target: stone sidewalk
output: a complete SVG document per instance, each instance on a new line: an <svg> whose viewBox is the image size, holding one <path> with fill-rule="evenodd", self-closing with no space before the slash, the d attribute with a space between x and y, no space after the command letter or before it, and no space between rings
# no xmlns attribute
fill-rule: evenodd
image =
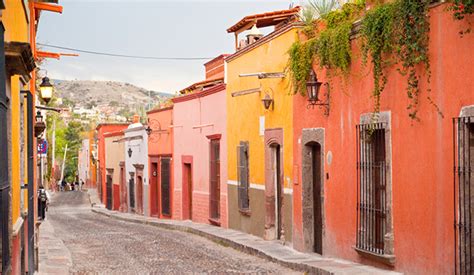
<svg viewBox="0 0 474 275"><path fill-rule="evenodd" d="M63 242L63 241L56 237L55 234L54 229L50 223L47 218L42 223L40 227L39 242L39 274L69 274L69 270L72 265L72 261L70 251L66 247Z"/></svg>
<svg viewBox="0 0 474 275"><path fill-rule="evenodd" d="M301 253L289 247L282 245L278 242L266 241L258 237L233 230L209 225L196 223L189 221L166 220L107 210L100 203L94 203L92 211L96 213L120 220L138 223L147 224L172 230L177 230L195 234L209 239L219 244L231 247L240 251L259 256L287 267L312 274L401 274L398 273L363 265L348 261L333 258L323 257L316 254ZM91 198L91 202L96 202L99 200L92 197L96 194L90 192Z"/></svg>

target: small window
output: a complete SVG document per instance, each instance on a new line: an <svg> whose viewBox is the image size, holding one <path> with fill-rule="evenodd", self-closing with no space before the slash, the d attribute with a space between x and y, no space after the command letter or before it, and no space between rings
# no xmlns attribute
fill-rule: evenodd
<svg viewBox="0 0 474 275"><path fill-rule="evenodd" d="M377 123L375 124L366 124L357 126L358 159L357 163L358 179L358 184L357 235L357 248L366 251L377 254L383 255L385 250L384 243L384 237L387 232L386 224L387 206L386 186L387 178L386 147L385 129L383 123Z"/></svg>
<svg viewBox="0 0 474 275"><path fill-rule="evenodd" d="M237 155L238 189L238 197L239 209L243 211L249 211L249 196L248 192L249 188L249 147L248 142L241 142L237 147Z"/></svg>

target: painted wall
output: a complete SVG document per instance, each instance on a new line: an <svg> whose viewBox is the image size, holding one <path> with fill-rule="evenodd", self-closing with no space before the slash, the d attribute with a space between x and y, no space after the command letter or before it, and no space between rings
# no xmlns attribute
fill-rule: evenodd
<svg viewBox="0 0 474 275"><path fill-rule="evenodd" d="M120 167L119 165L121 161L125 161L124 146L124 142L116 142L123 137L123 133L120 131L118 132L112 132L104 135L105 142L106 154L106 169L113 169L113 173L112 182L117 185L119 184L120 173Z"/></svg>
<svg viewBox="0 0 474 275"><path fill-rule="evenodd" d="M106 156L106 173L109 174L107 170L113 169L112 176L112 205L114 210L118 210L120 203L120 166L120 162L125 161L124 146L124 142L118 142L123 136L123 131L114 132L108 133L104 135L105 142Z"/></svg>
<svg viewBox="0 0 474 275"><path fill-rule="evenodd" d="M26 11L23 6L22 1L6 0L5 5L6 9L3 13L1 19L5 28L5 41L10 42L14 41L21 42L28 42L29 24L28 24ZM11 147L11 157L12 171L11 169L12 195L11 204L12 210L12 222L15 223L20 216L20 201L21 193L20 184L24 181L21 177L21 166L24 166L26 171L26 163L21 163L20 142L12 142ZM19 141L22 134L21 129L21 117L23 96L20 95L20 90L24 88L20 80L19 76L10 76L11 90L10 106L11 122L11 141Z"/></svg>
<svg viewBox="0 0 474 275"><path fill-rule="evenodd" d="M130 171L135 173L135 210L138 202L137 195L137 168L133 165L143 165L143 211L145 216L149 216L148 188L149 184L148 169L148 136L143 125L137 122L130 125L127 129L123 131L125 140L124 148L125 162L125 174L127 186L127 190L129 190ZM133 154L129 158L128 149L132 149ZM128 197L128 205L130 211L130 197Z"/></svg>
<svg viewBox="0 0 474 275"><path fill-rule="evenodd" d="M152 132L149 140L148 141L149 150L148 155L171 155L173 152L173 139L172 128L169 127L173 124L173 107L165 108L154 110L147 112L147 116L149 120L148 125L152 128L154 132Z"/></svg>
<svg viewBox="0 0 474 275"><path fill-rule="evenodd" d="M150 215L151 215L161 218L172 218L173 198L173 188L174 184L173 175L173 135L174 131L172 127L173 123L173 106L172 106L154 110L147 112L148 122L148 126L153 130L150 135L148 141L149 170L150 179L149 191ZM162 201L164 195L162 193L162 181L161 172L162 160L165 158L171 158L170 166L169 191L169 213L165 213ZM156 171L153 171L153 163L156 163ZM156 182L156 186L152 186L153 182Z"/></svg>
<svg viewBox="0 0 474 275"><path fill-rule="evenodd" d="M128 124L118 124L104 123L98 125L96 129L97 146L98 156L98 171L100 179L100 183L101 197L102 202L105 203L106 199L106 194L105 190L106 186L106 162L105 158L106 154L105 140L104 136L106 133L120 131L126 129L128 126Z"/></svg>
<svg viewBox="0 0 474 275"><path fill-rule="evenodd" d="M432 74L429 94L444 114L444 118L438 115L435 108L427 101L426 78L422 81L422 91L420 95L419 121L410 120L407 110L408 102L405 90L406 81L395 69L387 70L388 82L381 98L381 111L391 112L392 164L394 247L396 262L393 269L409 274L454 274L454 237L453 224L454 220L453 197L453 117L458 117L463 106L474 105L474 83L473 56L474 35L466 35L461 38L457 31L468 28L466 22L457 22L452 19L452 14L445 11L446 5L440 5L430 11L430 57ZM299 167L298 177L301 183L302 146L301 139L302 128L325 128L325 172L329 179L324 180L325 233L323 237L323 254L368 264L385 266L362 257L353 249L356 239L356 213L357 185L356 162L356 124L360 124L360 115L373 112L372 85L373 80L368 68L362 67L360 59L355 59L345 86L336 78L331 93L330 117L325 117L320 109L306 109L307 99L298 95L294 97L294 165ZM294 185L294 246L301 249L303 238L302 233L301 184ZM319 80L326 81L324 73L316 68ZM353 40L354 57L358 56L358 47ZM332 152L332 163L328 164L327 155ZM367 72L367 77L360 77L360 72Z"/></svg>
<svg viewBox="0 0 474 275"><path fill-rule="evenodd" d="M255 77L239 77L239 74L261 72L284 72L288 58L287 51L297 36L295 28L291 28L268 41L260 40L258 46L248 51L244 48L242 54L237 53L227 58L227 90L226 95L227 107L228 181L229 194L236 194L229 197L229 227L241 230L250 233L261 236L264 229L265 201L264 193L265 187L265 156L264 129L283 128L283 153L285 198L284 202L283 217L287 233L286 240L291 240L291 226L292 222L291 213L291 195L293 166L293 148L292 144L293 138L293 99L290 94L288 78L259 79ZM250 217L241 214L235 206L237 206L237 147L240 141L249 141L250 202L251 212ZM267 92L274 100L273 109L265 110L261 100ZM261 87L261 92L236 97L232 97L232 93L239 91Z"/></svg>
<svg viewBox="0 0 474 275"><path fill-rule="evenodd" d="M192 173L192 220L201 223L209 223L210 213L210 136L220 134L220 225L227 228L227 169L226 98L225 85L219 85L212 88L177 98L173 99L174 103L173 119L175 127L174 132L174 177L175 181L174 186L174 218L183 219L182 210L183 173L182 162L183 156L192 156L193 160Z"/></svg>
<svg viewBox="0 0 474 275"><path fill-rule="evenodd" d="M19 76L11 76L7 75L7 81L11 84L6 86L10 91L10 107L9 111L11 120L10 125L11 155L9 156L11 165L10 173L11 187L11 223L10 227L13 234L11 246L11 254L12 274L20 273L21 267L20 252L21 248L20 240L21 228L24 224L20 213L27 210L27 205L22 203L22 197L27 198L27 193L25 189L22 195L21 187L26 181L26 175L22 178L22 171L27 171L26 157L21 156L25 145L20 142L26 135L26 127L22 129L22 118L26 111L22 106L23 98L19 91L25 88L21 82ZM4 1L6 9L2 13L1 20L5 28L5 42L10 42L14 41L21 42L28 42L29 25L27 19L27 11L24 7L22 1L7 0Z"/></svg>

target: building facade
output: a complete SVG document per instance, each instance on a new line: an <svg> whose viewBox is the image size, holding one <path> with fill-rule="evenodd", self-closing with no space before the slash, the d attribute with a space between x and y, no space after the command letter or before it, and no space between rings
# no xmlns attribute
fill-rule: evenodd
<svg viewBox="0 0 474 275"><path fill-rule="evenodd" d="M199 91L194 91L173 99L174 106L173 117L175 135L174 136L174 175L175 181L174 198L174 217L181 219L189 219L196 222L212 224L220 226L227 227L227 175L225 167L227 167L226 120L226 105L225 84L222 83Z"/></svg>
<svg viewBox="0 0 474 275"><path fill-rule="evenodd" d="M124 143L119 140L123 138L123 132L120 131L106 133L104 134L105 150L106 154L105 156L106 182L106 187L105 191L106 195L106 199L105 204L108 209L117 210L126 208L126 198L125 175L125 164Z"/></svg>
<svg viewBox="0 0 474 275"><path fill-rule="evenodd" d="M456 269L461 274L473 274L467 269L473 256L462 246L471 247L472 241L467 233L469 223L462 214L467 213L467 202L473 202L466 195L474 181L466 173L474 167L472 157L473 147L474 84L469 80L474 78L472 49L474 35L459 36L459 30L467 26L466 22L453 20L451 12L446 12L446 3L430 8L429 54L431 66L431 83L427 83L426 73L420 80L421 88L418 116L419 120L410 119L407 108L406 79L397 72L395 67L388 68L386 72L388 79L381 96L380 113L373 114L374 107L372 95L373 81L372 76L360 77L358 73L365 70L360 59L354 58L347 79L333 78L330 86L326 73L317 66L313 67L319 81L323 83L320 94L325 102L329 86L330 91L329 115L325 115L325 109L308 108L308 97L294 95L293 119L294 131L293 141L296 175L293 190L293 244L296 249L349 260L410 274L454 274ZM353 56L360 56L357 38L352 43ZM428 95L439 108L442 114L427 100Z"/></svg>
<svg viewBox="0 0 474 275"><path fill-rule="evenodd" d="M124 141L125 167L125 174L128 194L127 203L129 212L136 213L140 215L150 216L149 205L149 196L148 157L148 136L146 131L146 127L139 122L139 116L135 115L133 121L133 122L127 129L123 130L124 134L123 143Z"/></svg>
<svg viewBox="0 0 474 275"><path fill-rule="evenodd" d="M107 200L106 183L106 177L107 173L106 168L106 158L105 135L106 133L115 132L123 130L127 128L129 124L107 123L101 123L96 127L95 136L95 141L97 148L97 176L97 186L100 200L105 204Z"/></svg>
<svg viewBox="0 0 474 275"><path fill-rule="evenodd" d="M228 188L228 215L229 227L262 237L268 240L279 240L283 242L292 242L292 226L293 150L293 99L289 92L289 80L283 77L288 59L287 51L297 37L297 27L292 23L296 20L299 8L266 13L246 17L227 30L236 35L236 52L226 58L226 80L227 84L226 99L227 108ZM275 29L265 36L261 35L257 27L272 27ZM251 28L246 40L239 40L237 35Z"/></svg>
<svg viewBox="0 0 474 275"><path fill-rule="evenodd" d="M173 211L172 207L173 203L174 178L173 173L173 110L173 106L165 107L147 112L149 133L148 144L149 170L150 181L149 186L149 199L150 215L154 217L163 218L171 218Z"/></svg>

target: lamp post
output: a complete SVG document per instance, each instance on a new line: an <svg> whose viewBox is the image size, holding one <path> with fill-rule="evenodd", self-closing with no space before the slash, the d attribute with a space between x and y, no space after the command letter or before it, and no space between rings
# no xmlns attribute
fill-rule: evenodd
<svg viewBox="0 0 474 275"><path fill-rule="evenodd" d="M131 157L133 152L131 148L128 149L128 155L130 159Z"/></svg>
<svg viewBox="0 0 474 275"><path fill-rule="evenodd" d="M327 99L324 103L320 98L319 100L319 95L321 88L323 84L322 82L318 81L317 77L314 71L312 69L309 76L309 77L306 83L306 87L307 91L309 104L307 106L308 110L310 108L314 108L315 106L324 107L325 109L325 115L328 116L329 114L329 88L328 83L325 83L325 87L326 86L328 90L326 94Z"/></svg>
<svg viewBox="0 0 474 275"><path fill-rule="evenodd" d="M40 87L40 91L41 97L46 104L47 105L51 99L52 97L53 90L53 86L50 82L49 78L46 75L42 80L42 82L39 87Z"/></svg>

